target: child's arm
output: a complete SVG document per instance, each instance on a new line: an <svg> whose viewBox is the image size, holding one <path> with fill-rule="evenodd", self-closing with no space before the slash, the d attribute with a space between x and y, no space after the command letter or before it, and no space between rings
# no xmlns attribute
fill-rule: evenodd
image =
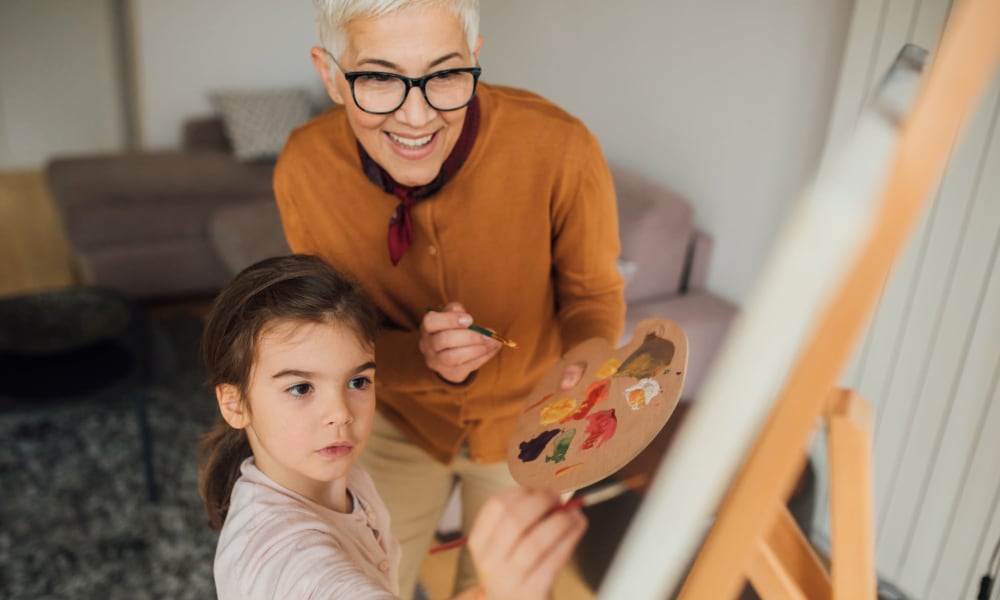
<svg viewBox="0 0 1000 600"><path fill-rule="evenodd" d="M478 572L481 588L475 591L462 594L459 598L487 598L491 600L514 599L520 600L547 599L551 597L553 587L560 571L570 557L586 527L586 519L578 509L553 511L560 503L560 497L553 492L515 488L492 497L482 508L470 533L468 545Z"/></svg>

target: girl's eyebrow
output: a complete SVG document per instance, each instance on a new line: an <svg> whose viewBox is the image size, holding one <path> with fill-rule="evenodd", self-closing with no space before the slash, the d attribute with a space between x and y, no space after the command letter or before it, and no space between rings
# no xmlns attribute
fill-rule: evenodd
<svg viewBox="0 0 1000 600"><path fill-rule="evenodd" d="M401 71L402 69L399 65L387 60L375 58L359 60L358 65L373 65L383 67L397 71ZM432 68L445 62L453 58L461 58L461 54L457 52L452 52L441 57L431 62L428 66L428 68Z"/></svg>
<svg viewBox="0 0 1000 600"><path fill-rule="evenodd" d="M274 374L271 378L276 379L284 377L293 377L305 379L313 378L315 374L311 372L292 369L285 369Z"/></svg>
<svg viewBox="0 0 1000 600"><path fill-rule="evenodd" d="M311 379L315 377L315 373L307 371L292 369L284 369L272 375L272 379L277 379L285 377L292 377L304 379ZM375 369L376 365L374 361L368 361L358 366L351 372L355 374L363 372L371 369Z"/></svg>

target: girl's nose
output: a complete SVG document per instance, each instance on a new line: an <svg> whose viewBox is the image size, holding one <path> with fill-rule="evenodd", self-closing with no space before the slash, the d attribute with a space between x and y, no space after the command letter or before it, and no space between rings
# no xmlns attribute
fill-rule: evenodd
<svg viewBox="0 0 1000 600"><path fill-rule="evenodd" d="M326 408L324 415L324 423L328 425L333 425L337 426L350 424L353 420L353 416L347 405L342 398L338 397L330 400Z"/></svg>

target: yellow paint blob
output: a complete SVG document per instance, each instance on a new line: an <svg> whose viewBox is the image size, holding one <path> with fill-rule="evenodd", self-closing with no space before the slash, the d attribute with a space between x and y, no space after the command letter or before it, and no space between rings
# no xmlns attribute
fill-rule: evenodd
<svg viewBox="0 0 1000 600"><path fill-rule="evenodd" d="M562 397L550 403L542 408L539 416L540 424L544 425L557 422L573 412L577 408L577 403L576 399L569 397Z"/></svg>
<svg viewBox="0 0 1000 600"><path fill-rule="evenodd" d="M621 364L621 361L615 358L611 358L606 361L598 370L596 373L596 379L603 379L614 375L617 371Z"/></svg>

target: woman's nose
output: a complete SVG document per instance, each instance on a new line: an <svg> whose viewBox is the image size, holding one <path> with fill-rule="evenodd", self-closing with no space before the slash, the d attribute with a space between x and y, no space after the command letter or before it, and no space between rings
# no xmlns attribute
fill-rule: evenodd
<svg viewBox="0 0 1000 600"><path fill-rule="evenodd" d="M409 91L404 102L396 112L396 116L397 120L415 128L421 127L433 120L436 115L436 110L429 105L421 89L414 85Z"/></svg>

